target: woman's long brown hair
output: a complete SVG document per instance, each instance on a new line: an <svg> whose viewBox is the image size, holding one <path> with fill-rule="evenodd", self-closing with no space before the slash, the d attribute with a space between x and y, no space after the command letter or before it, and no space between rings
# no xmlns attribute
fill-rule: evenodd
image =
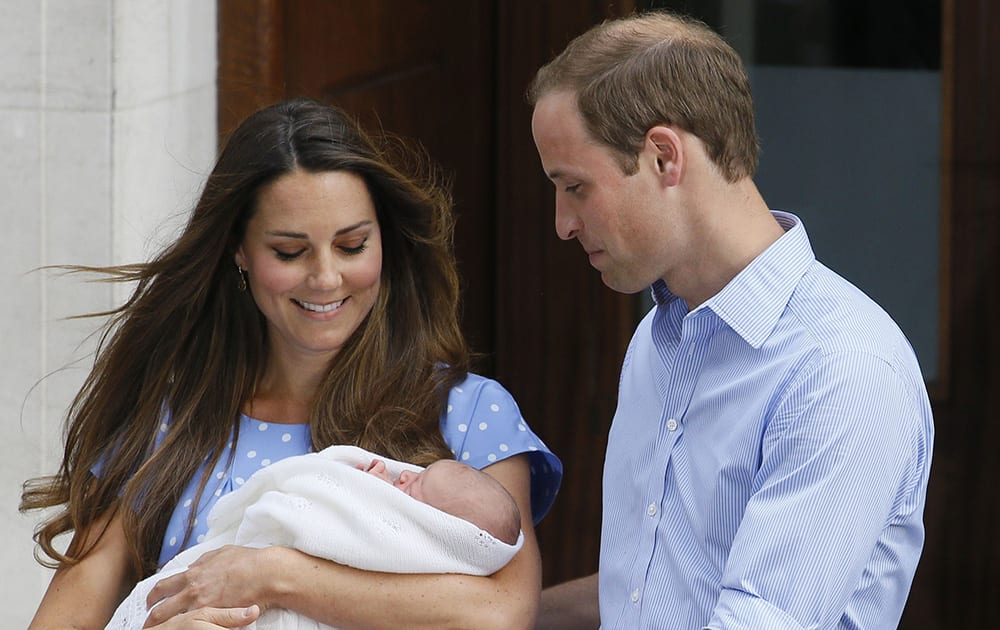
<svg viewBox="0 0 1000 630"><path fill-rule="evenodd" d="M64 554L52 542L60 533L85 531L110 510L120 511L137 576L155 572L164 530L184 488L204 464L199 496L215 463L238 427L241 408L249 400L268 359L266 323L249 293L241 291L233 254L241 242L261 187L298 168L307 172L349 171L362 177L375 204L384 246L380 294L370 314L333 360L315 398L310 418L313 447L318 450L332 444L354 444L392 458L422 464L451 455L440 433L439 422L449 388L465 376L470 357L458 323L459 283L452 247L453 223L450 198L427 160L402 145L371 140L340 109L301 98L265 108L244 121L227 142L181 237L150 263L102 268L67 267L74 271L98 272L108 281L137 283L131 297L119 308L98 315L107 317L93 368L68 410L64 457L56 475L28 480L22 493L21 510L63 507L40 524L34 536L50 567L75 563L89 552L77 537ZM171 427L158 449L153 442L168 409Z"/></svg>

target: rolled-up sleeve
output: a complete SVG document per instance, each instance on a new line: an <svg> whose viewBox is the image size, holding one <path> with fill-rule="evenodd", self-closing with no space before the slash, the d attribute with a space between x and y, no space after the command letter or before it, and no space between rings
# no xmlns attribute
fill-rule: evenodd
<svg viewBox="0 0 1000 630"><path fill-rule="evenodd" d="M762 442L761 465L723 572L720 596L707 628L718 630L744 628L784 629L850 627L850 617L856 614L865 619L897 619L906 600L910 582L900 583L898 574L913 575L923 539L922 513L933 431L921 413L918 395L885 359L859 352L824 356L803 371L781 399ZM867 587L870 591L863 599L866 611L848 609L853 593Z"/></svg>
<svg viewBox="0 0 1000 630"><path fill-rule="evenodd" d="M804 630L806 627L784 611L761 598L746 592L725 588L721 594L715 610L712 625L706 626L704 630L714 630L720 628L731 630Z"/></svg>

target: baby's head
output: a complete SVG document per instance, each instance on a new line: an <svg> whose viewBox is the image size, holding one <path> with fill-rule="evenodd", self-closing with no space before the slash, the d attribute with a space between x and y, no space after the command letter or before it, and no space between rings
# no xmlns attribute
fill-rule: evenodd
<svg viewBox="0 0 1000 630"><path fill-rule="evenodd" d="M404 471L395 482L396 486L411 496L440 510L468 521L505 543L514 545L519 537L521 517L516 501L499 482L489 475L455 460L442 459L435 462L419 473Z"/></svg>

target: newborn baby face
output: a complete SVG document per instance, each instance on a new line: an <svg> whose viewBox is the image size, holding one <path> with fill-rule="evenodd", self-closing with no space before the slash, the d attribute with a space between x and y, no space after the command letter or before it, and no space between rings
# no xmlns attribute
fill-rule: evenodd
<svg viewBox="0 0 1000 630"><path fill-rule="evenodd" d="M455 460L444 459L436 461L420 472L403 471L396 480L391 479L383 461L375 459L368 466L359 468L391 484L411 497L432 507L467 521L507 544L516 544L520 533L521 516L516 502L501 484L487 474Z"/></svg>

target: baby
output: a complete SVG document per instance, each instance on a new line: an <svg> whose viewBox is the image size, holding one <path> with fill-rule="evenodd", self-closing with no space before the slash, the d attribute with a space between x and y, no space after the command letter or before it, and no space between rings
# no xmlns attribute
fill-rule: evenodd
<svg viewBox="0 0 1000 630"><path fill-rule="evenodd" d="M413 498L437 509L472 523L508 545L515 545L520 533L520 512L514 499L500 483L487 474L455 460L445 459L435 461L422 471L416 472L403 470L395 480L390 477L384 461L374 458L364 470L392 484Z"/></svg>
<svg viewBox="0 0 1000 630"><path fill-rule="evenodd" d="M454 460L438 460L425 469L388 459L376 459L373 454L353 446L332 446L320 452L286 458L256 472L243 486L220 499L209 515L209 531L204 542L182 551L156 574L140 582L118 608L107 630L140 629L147 618L146 597L158 580L182 571L205 552L230 544L253 546L282 545L363 570L404 573L462 573L487 576L502 567L517 553L523 541L517 504L503 486L489 475ZM291 611L271 608L247 628L258 630L288 628L329 628Z"/></svg>

